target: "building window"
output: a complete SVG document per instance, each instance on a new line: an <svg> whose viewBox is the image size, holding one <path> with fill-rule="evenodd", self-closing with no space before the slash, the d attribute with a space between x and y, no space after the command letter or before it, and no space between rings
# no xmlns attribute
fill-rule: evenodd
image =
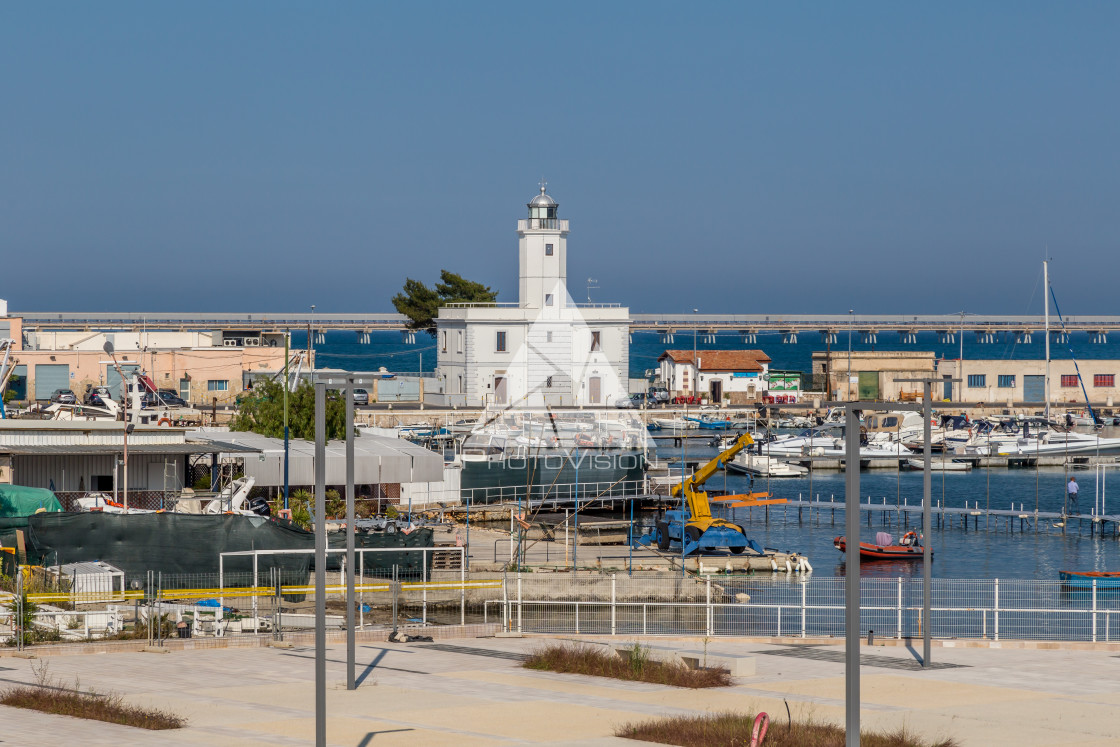
<svg viewBox="0 0 1120 747"><path fill-rule="evenodd" d="M553 294L546 294L545 297L545 305L549 307L553 305Z"/></svg>
<svg viewBox="0 0 1120 747"><path fill-rule="evenodd" d="M1016 384L1016 379L1015 375L998 375L997 384L998 388L1014 388Z"/></svg>
<svg viewBox="0 0 1120 747"><path fill-rule="evenodd" d="M593 352L597 352L601 350L601 331L592 331L591 344L590 350Z"/></svg>
<svg viewBox="0 0 1120 747"><path fill-rule="evenodd" d="M447 331L445 330L441 332L441 352L446 353L447 351Z"/></svg>
<svg viewBox="0 0 1120 747"><path fill-rule="evenodd" d="M967 385L971 388L981 388L986 386L986 375L982 374L970 374L967 378Z"/></svg>
<svg viewBox="0 0 1120 747"><path fill-rule="evenodd" d="M228 391L228 380L207 380L207 391L213 392Z"/></svg>
<svg viewBox="0 0 1120 747"><path fill-rule="evenodd" d="M463 352L463 332L458 330L457 335L457 353L462 354Z"/></svg>
<svg viewBox="0 0 1120 747"><path fill-rule="evenodd" d="M1115 374L1094 374L1094 387L1113 387L1115 386L1114 382Z"/></svg>
<svg viewBox="0 0 1120 747"><path fill-rule="evenodd" d="M553 333L552 331L548 331L547 333L546 331L546 342L550 343L553 342Z"/></svg>
<svg viewBox="0 0 1120 747"><path fill-rule="evenodd" d="M549 375L546 379L545 384L546 388L550 388L552 387L553 377Z"/></svg>
<svg viewBox="0 0 1120 747"><path fill-rule="evenodd" d="M554 256L554 245L548 242L545 246L545 256Z"/></svg>
<svg viewBox="0 0 1120 747"><path fill-rule="evenodd" d="M457 378L457 393L462 394L463 392L463 378L460 374Z"/></svg>
<svg viewBox="0 0 1120 747"><path fill-rule="evenodd" d="M496 352L507 352L507 333L504 331L498 331L496 334Z"/></svg>
<svg viewBox="0 0 1120 747"><path fill-rule="evenodd" d="M1078 376L1075 374L1072 375L1062 375L1060 381L1060 387L1078 387Z"/></svg>

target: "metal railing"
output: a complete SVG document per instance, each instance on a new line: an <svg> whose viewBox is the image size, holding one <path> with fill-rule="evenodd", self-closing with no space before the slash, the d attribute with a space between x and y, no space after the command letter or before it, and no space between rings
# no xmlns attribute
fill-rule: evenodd
<svg viewBox="0 0 1120 747"><path fill-rule="evenodd" d="M655 576L588 574L541 579L529 574L507 577L502 599L484 602L484 620L488 622L499 612L507 628L520 632L574 634L840 637L844 635L844 579L756 580L717 576L683 578L662 573ZM922 580L898 579L862 579L861 586L860 633L900 639L920 637L928 624L933 638L948 639L1116 642L1120 637L1120 590L1099 587L1077 588L1055 581L934 579L932 588L931 620L922 620Z"/></svg>
<svg viewBox="0 0 1120 747"><path fill-rule="evenodd" d="M578 496L581 509L603 499L635 497L648 494L649 483L646 479L611 482L585 482L573 483L518 485L509 485L460 489L460 494L465 502L469 497L471 505L490 503L514 503L527 500L530 506L573 507Z"/></svg>

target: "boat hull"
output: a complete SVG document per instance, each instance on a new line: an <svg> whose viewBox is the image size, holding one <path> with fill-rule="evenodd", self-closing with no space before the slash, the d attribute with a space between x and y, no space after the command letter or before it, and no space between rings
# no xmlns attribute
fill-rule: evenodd
<svg viewBox="0 0 1120 747"><path fill-rule="evenodd" d="M574 483L598 485L596 493L614 485L609 494L619 494L632 489L644 476L647 463L645 452L637 449L612 449L592 448L569 452L553 449L542 449L534 452L534 456L524 457L507 456L489 461L464 461L460 481L461 496L477 502L499 502L504 498L502 488L508 489L509 495L528 491L534 499L553 498L562 499L568 497Z"/></svg>
<svg viewBox="0 0 1120 747"><path fill-rule="evenodd" d="M870 543L859 542L859 552L861 560L922 560L924 556L924 548L920 546L901 546L895 545L881 546ZM846 541L844 537L836 537L833 545L842 552L846 552ZM933 554L931 550L931 559Z"/></svg>
<svg viewBox="0 0 1120 747"><path fill-rule="evenodd" d="M1064 585L1076 588L1091 589L1096 581L1096 588L1120 589L1120 572L1081 572L1059 571L1059 578Z"/></svg>

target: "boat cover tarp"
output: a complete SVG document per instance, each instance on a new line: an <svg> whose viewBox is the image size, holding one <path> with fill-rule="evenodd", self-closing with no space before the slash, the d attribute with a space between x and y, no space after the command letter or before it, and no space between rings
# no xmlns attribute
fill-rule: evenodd
<svg viewBox="0 0 1120 747"><path fill-rule="evenodd" d="M220 553L253 550L313 550L315 536L291 523L238 515L199 515L168 513L132 514L109 514L96 511L36 515L27 518L28 554L31 561L33 554L51 565L101 560L123 570L128 577L145 576L149 570L166 574L207 574L218 577ZM365 572L388 578L394 563L401 565L401 576L418 577L423 564L420 552L379 552L366 554ZM272 567L282 569L284 579L306 578L314 557L309 553L257 556L258 582L268 584ZM432 545L432 529L421 529L409 534L373 534L356 537L356 547L423 547ZM253 570L252 556L227 556L221 570L227 574L245 574ZM338 569L342 553L328 555L328 569ZM344 535L330 536L329 547L345 547Z"/></svg>
<svg viewBox="0 0 1120 747"><path fill-rule="evenodd" d="M47 489L4 484L0 484L0 518L19 517L30 516L40 509L50 512L62 512L62 506L53 492Z"/></svg>

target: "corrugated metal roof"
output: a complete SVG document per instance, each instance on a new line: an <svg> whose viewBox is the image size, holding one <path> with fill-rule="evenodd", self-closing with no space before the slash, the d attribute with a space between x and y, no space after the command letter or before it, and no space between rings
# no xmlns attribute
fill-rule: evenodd
<svg viewBox="0 0 1120 747"><path fill-rule="evenodd" d="M431 482L442 482L444 461L441 455L402 439L364 434L355 438L355 484ZM283 486L283 440L246 432L200 431L191 434L192 439L201 440L213 437L214 444L254 449L260 453L260 458L245 457L245 474L256 478L259 486ZM289 444L289 483L295 485L310 485L314 483L314 442L292 439ZM345 441L338 440L327 443L327 483L332 485L345 484Z"/></svg>
<svg viewBox="0 0 1120 747"><path fill-rule="evenodd" d="M0 445L0 454L19 455L70 455L111 454L120 453L123 449L123 444L119 442L114 444L80 445L40 444ZM130 454L201 454L224 453L257 453L256 449L218 442L153 444L135 444L130 441L128 449Z"/></svg>

